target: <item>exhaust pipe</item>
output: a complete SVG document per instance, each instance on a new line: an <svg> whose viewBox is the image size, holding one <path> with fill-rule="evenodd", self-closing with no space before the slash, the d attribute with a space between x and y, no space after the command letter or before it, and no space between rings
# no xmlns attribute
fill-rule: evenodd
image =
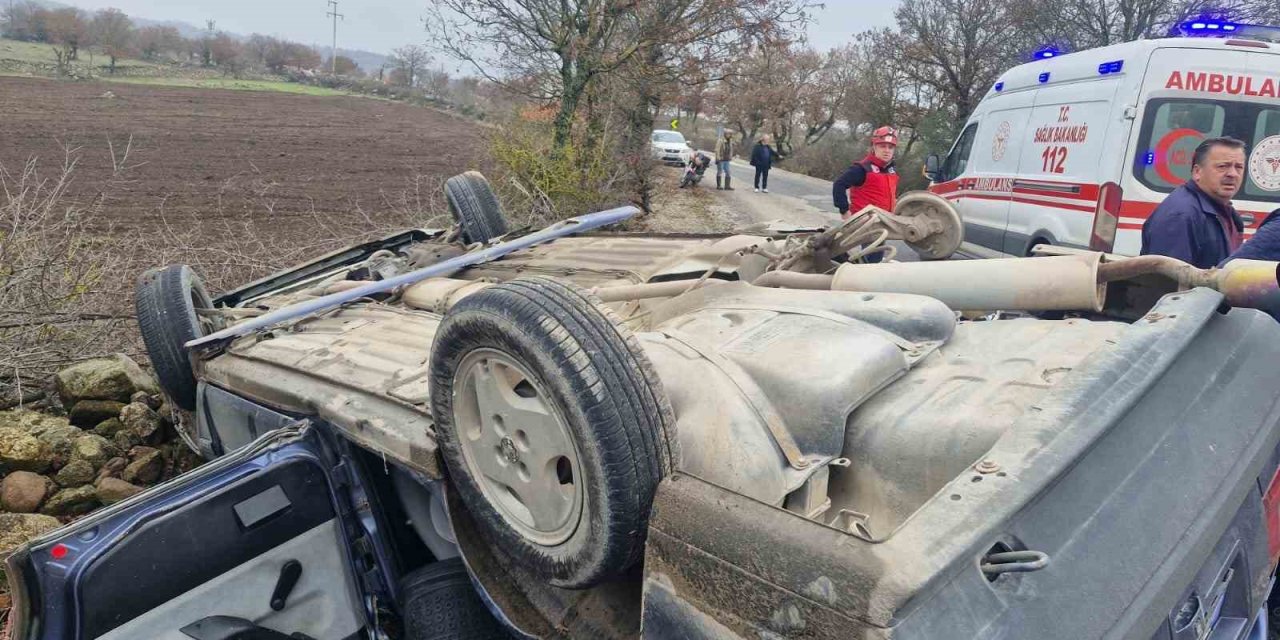
<svg viewBox="0 0 1280 640"><path fill-rule="evenodd" d="M952 309L969 311L1010 309L1037 311L1064 310L1102 310L1106 292L1106 283L1099 281L1100 252L1029 259L1021 258L908 263L844 264L836 272L831 286L834 290L916 294L938 299Z"/></svg>

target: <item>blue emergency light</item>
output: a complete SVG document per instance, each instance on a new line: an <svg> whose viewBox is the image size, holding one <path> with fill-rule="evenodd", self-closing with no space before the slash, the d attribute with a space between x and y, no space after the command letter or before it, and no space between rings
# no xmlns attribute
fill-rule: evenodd
<svg viewBox="0 0 1280 640"><path fill-rule="evenodd" d="M1155 155L1154 151L1150 151L1145 154L1144 159L1144 164L1150 166L1155 164Z"/></svg>
<svg viewBox="0 0 1280 640"><path fill-rule="evenodd" d="M1050 46L1039 49L1033 53L1033 58L1038 60L1049 59L1061 55L1062 53L1058 48Z"/></svg>
<svg viewBox="0 0 1280 640"><path fill-rule="evenodd" d="M1104 75L1121 72L1123 68L1123 60L1112 61L1103 63L1098 66L1098 70L1099 74Z"/></svg>
<svg viewBox="0 0 1280 640"><path fill-rule="evenodd" d="M1000 82L995 83L994 88L995 91L998 92L1002 91L1003 87L1004 87L1004 83L1002 81Z"/></svg>
<svg viewBox="0 0 1280 640"><path fill-rule="evenodd" d="M1236 23L1218 20L1197 20L1181 24L1181 28L1184 33L1191 36L1200 36L1213 35L1221 33L1229 33L1237 31L1242 26Z"/></svg>
<svg viewBox="0 0 1280 640"><path fill-rule="evenodd" d="M1038 77L1038 81L1041 83L1047 83L1050 78L1050 72L1042 72Z"/></svg>

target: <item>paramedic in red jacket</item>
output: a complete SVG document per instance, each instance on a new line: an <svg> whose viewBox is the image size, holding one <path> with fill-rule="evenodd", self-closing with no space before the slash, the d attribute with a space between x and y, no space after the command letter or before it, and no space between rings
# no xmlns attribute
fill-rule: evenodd
<svg viewBox="0 0 1280 640"><path fill-rule="evenodd" d="M889 126L881 126L872 133L872 148L867 156L844 172L833 184L833 203L844 219L860 211L867 205L874 205L892 214L894 208L899 177L894 166L893 160L898 140L897 130Z"/></svg>

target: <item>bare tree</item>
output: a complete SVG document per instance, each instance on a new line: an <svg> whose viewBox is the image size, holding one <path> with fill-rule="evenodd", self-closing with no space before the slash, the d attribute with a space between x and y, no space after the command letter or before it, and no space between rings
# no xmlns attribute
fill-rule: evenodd
<svg viewBox="0 0 1280 640"><path fill-rule="evenodd" d="M113 75L116 70L116 63L118 58L127 56L131 53L133 44L133 24L127 15L118 9L108 8L99 11L95 14L92 25L94 39L110 60L110 71Z"/></svg>
<svg viewBox="0 0 1280 640"><path fill-rule="evenodd" d="M59 66L65 69L65 64L78 58L78 53L80 48L89 44L91 39L91 31L87 20L82 12L72 7L47 12L43 20L48 42L54 46L55 55L59 61Z"/></svg>
<svg viewBox="0 0 1280 640"><path fill-rule="evenodd" d="M1268 22L1280 17L1280 5L1270 0L1032 0L1014 5L1013 15L1020 29L1046 44L1058 45L1071 50L1079 50L1147 38L1162 37L1177 32L1178 24L1196 17L1216 17L1248 22Z"/></svg>
<svg viewBox="0 0 1280 640"><path fill-rule="evenodd" d="M966 119L982 96L1003 71L1026 58L1033 46L1016 26L1018 14L1015 8L1022 0L905 0L895 12L899 32L881 31L875 33L873 43L880 55L904 62L903 69L911 80L930 86L946 96L958 122Z"/></svg>
<svg viewBox="0 0 1280 640"><path fill-rule="evenodd" d="M424 70L431 60L431 56L425 47L418 45L407 45L392 50L392 66L399 71L402 84L411 87L415 86Z"/></svg>
<svg viewBox="0 0 1280 640"><path fill-rule="evenodd" d="M239 75L246 65L245 52L240 43L225 32L219 32L210 43L210 53L212 62L227 75Z"/></svg>

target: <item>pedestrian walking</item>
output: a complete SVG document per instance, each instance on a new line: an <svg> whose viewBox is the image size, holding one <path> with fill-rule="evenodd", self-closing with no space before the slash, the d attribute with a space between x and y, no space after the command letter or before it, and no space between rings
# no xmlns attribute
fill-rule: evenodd
<svg viewBox="0 0 1280 640"><path fill-rule="evenodd" d="M1244 227L1242 220L1230 202L1242 185L1245 168L1245 143L1235 138L1219 137L1205 140L1195 149L1192 160L1192 178L1166 197L1143 225L1141 254L1171 256L1200 268L1213 268L1241 247Z"/></svg>
<svg viewBox="0 0 1280 640"><path fill-rule="evenodd" d="M715 147L716 175L717 189L733 190L731 185L730 166L734 148L731 131L727 129L723 133L722 137L718 140Z"/></svg>
<svg viewBox="0 0 1280 640"><path fill-rule="evenodd" d="M768 175L773 163L780 158L778 153L771 145L771 137L765 134L753 148L750 163L755 168L754 187L755 192L761 192L768 193Z"/></svg>
<svg viewBox="0 0 1280 640"><path fill-rule="evenodd" d="M894 157L898 140L898 132L892 126L881 126L872 133L871 150L863 159L854 164L833 182L833 205L845 219L871 204L891 213L894 209L899 176L894 165Z"/></svg>

